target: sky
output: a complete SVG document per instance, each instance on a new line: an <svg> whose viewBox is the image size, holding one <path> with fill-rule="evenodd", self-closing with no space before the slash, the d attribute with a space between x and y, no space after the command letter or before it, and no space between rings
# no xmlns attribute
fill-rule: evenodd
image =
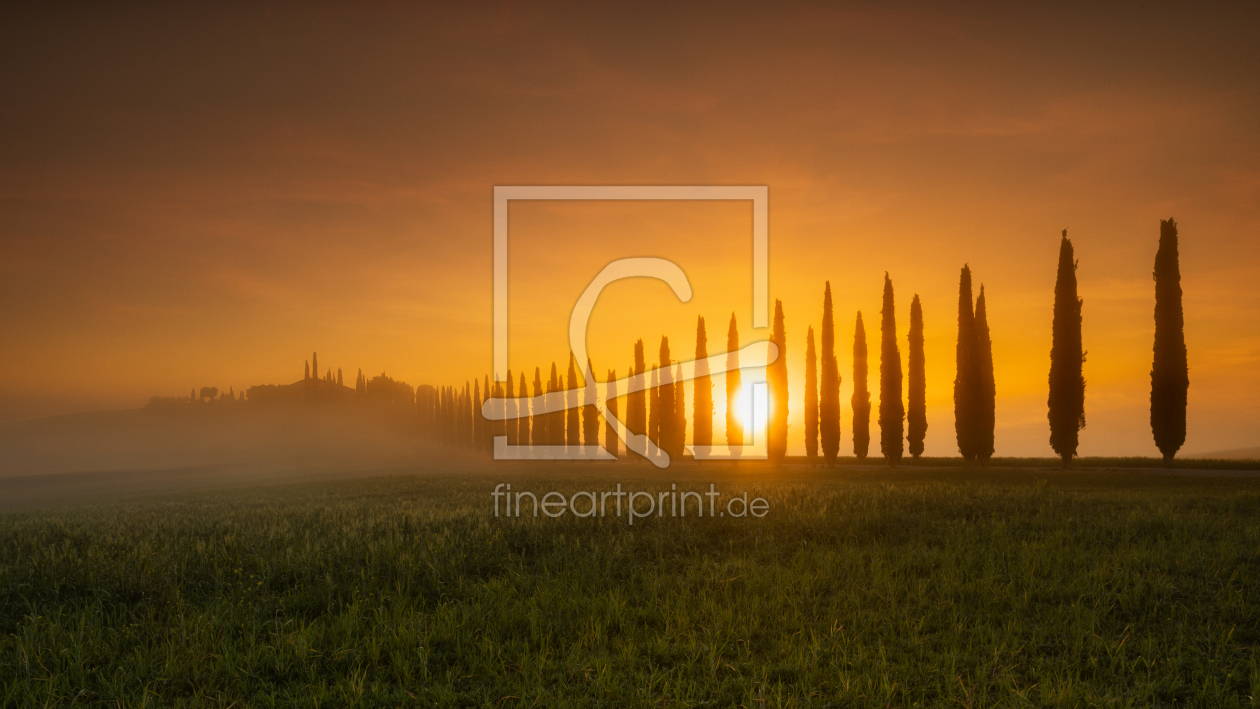
<svg viewBox="0 0 1260 709"><path fill-rule="evenodd" d="M1060 233L1066 227L1079 259L1087 388L1083 455L1153 455L1148 402L1154 296L1151 274L1161 218L1179 223L1190 384L1186 453L1260 445L1260 42L1260 10L1253 4L1195 6L1146 2L1015 7L1008 4L694 4L364 4L191 7L77 7L0 13L0 421L142 405L152 396L296 380L313 350L322 365L430 384L460 384L491 370L492 198L494 185L766 185L770 196L770 290L787 314L791 452L800 451L805 333L820 324L823 284L834 288L842 391L843 452L849 445L853 320L861 310L874 343L885 271L894 282L903 359L910 297L919 294L925 311L930 454L953 454L952 387L958 275L965 263L986 288L997 378L997 455L1050 455L1046 403L1054 280ZM510 214L510 365L518 372L565 361L568 314L584 286L608 261L629 256L670 257L686 271L696 297L680 304L662 284L641 280L615 284L599 302L588 335L596 371L625 370L639 337L653 354L665 334L676 352L694 353L696 317L706 317L711 353L721 348L733 313L745 342L769 336L751 327L751 208L745 203L555 203L515 203Z"/></svg>

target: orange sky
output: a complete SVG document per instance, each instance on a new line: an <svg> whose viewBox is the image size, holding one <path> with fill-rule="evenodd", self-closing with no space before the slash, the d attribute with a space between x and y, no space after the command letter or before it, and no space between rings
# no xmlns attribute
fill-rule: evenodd
<svg viewBox="0 0 1260 709"><path fill-rule="evenodd" d="M0 17L0 245L0 420L143 404L151 395L297 379L312 349L323 364L436 384L461 382L490 369L491 188L511 184L749 184L770 186L771 296L783 299L787 313L794 444L798 445L805 327L819 324L823 281L835 287L844 402L850 393L853 313L862 309L875 341L883 271L894 278L903 346L910 294L920 293L926 314L929 393L928 454L952 453L953 313L959 267L967 262L988 290L998 388L998 455L1049 455L1045 400L1058 231L1068 228L1079 255L1088 389L1081 454L1154 454L1147 419L1153 298L1152 267L1160 217L1180 223L1191 385L1187 453L1260 443L1260 91L1259 15L1254 5L1207 10L1135 3L1067 12L990 6L952 14L910 4L882 9L713 5L701 9L506 5L464 10L386 5L266 10L105 9ZM748 314L750 210L738 204L555 204L512 207L512 366L562 359L568 310L589 278L609 259L635 255L671 256L689 273L697 297L681 306L658 283L618 283L599 304L590 334L597 370L629 365L632 340L669 334L677 352L692 351L695 315L707 316L712 344L721 345L731 310Z"/></svg>

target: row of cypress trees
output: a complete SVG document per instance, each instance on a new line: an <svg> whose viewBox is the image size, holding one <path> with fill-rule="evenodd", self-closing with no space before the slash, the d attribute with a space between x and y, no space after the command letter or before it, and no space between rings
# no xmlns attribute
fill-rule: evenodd
<svg viewBox="0 0 1260 709"><path fill-rule="evenodd" d="M494 435L506 435L510 445L599 446L599 414L593 405L578 406L579 382L592 372L589 361L583 376L571 354L565 378L553 362L545 386L541 370L535 367L532 395L522 371L515 392L511 371L506 383L466 383L463 389L420 387L416 399L423 427L434 440L489 451ZM904 377L897 331L893 282L886 272L880 315L879 407L880 455L893 466L907 453L916 458L923 454L927 428L923 309L917 293L910 304L907 368ZM1166 461L1170 461L1185 441L1188 371L1182 309L1176 222L1163 219L1154 272L1156 291L1154 356L1151 374L1151 426L1155 441ZM992 347L984 285L973 300L972 271L964 264L959 280L955 377L953 391L956 442L961 456L969 463L985 464L993 456L996 394ZM1082 300L1078 294L1074 248L1064 229L1061 240L1054 303L1048 406L1051 446L1067 466L1075 455L1085 422L1083 366L1086 356L1081 337ZM647 367L643 340L637 340L627 377L649 386L631 394L618 396L616 370L607 370L605 394L615 412L619 400L626 402L625 424L634 433L644 433L673 459L682 456L687 424L685 395L680 364L672 358L668 337L661 337L657 362ZM835 465L841 443L840 378L836 348L832 293L829 282L825 283L819 345L816 349L813 326L806 328L804 434L808 461ZM767 368L770 402L767 449L772 463L785 459L788 438L787 341L782 301L776 300L771 339L781 355ZM852 450L860 461L870 454L871 392L868 385L869 357L865 325L861 311L856 314L853 342ZM692 440L695 445L712 445L714 407L711 376L703 362L708 355L707 331L703 316L697 321ZM735 404L741 389L737 321L732 313L727 333L727 444L743 445L745 434ZM475 414L487 398L505 396L509 415L516 415L529 397L565 391L567 411L528 415L504 422L489 422ZM614 429L606 424L603 445L615 455L621 453ZM903 383L909 389L903 405Z"/></svg>
<svg viewBox="0 0 1260 709"><path fill-rule="evenodd" d="M917 293L912 300L909 339L909 411L902 400L904 378L895 315L895 294L890 275L885 273L881 313L880 361L879 365L880 405L878 421L880 429L880 452L890 465L899 462L906 450L907 438L911 455L917 457L922 454L926 429L926 390L924 365L922 310ZM823 464L835 465L841 441L839 389L842 382L835 349L834 309L830 285L828 281L824 287L820 354L815 350L813 326L807 328L806 345L805 441L807 458L814 465L821 449ZM870 437L871 395L868 384L869 371L867 338L862 313L857 311L853 341L853 391L851 398L853 454L861 461L869 455ZM781 307L776 302L776 334L781 331ZM772 406L781 405L780 393L775 391L772 380ZM785 413L778 425L786 427Z"/></svg>

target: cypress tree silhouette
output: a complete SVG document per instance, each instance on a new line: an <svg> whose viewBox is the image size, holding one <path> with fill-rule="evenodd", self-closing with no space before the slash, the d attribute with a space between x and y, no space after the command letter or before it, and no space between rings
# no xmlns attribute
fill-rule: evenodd
<svg viewBox="0 0 1260 709"><path fill-rule="evenodd" d="M960 454L968 464L975 463L979 447L976 440L979 382L979 372L974 314L972 307L972 292L971 273L968 265L963 266L960 276L958 311L958 331L956 349L956 377L954 383L954 403L956 438Z"/></svg>
<svg viewBox="0 0 1260 709"><path fill-rule="evenodd" d="M606 385L606 400L609 413L616 417L618 411L617 397L618 393L615 369L610 369L607 374ZM619 455L619 439L615 428L610 419L605 421L605 449L614 456Z"/></svg>
<svg viewBox="0 0 1260 709"><path fill-rule="evenodd" d="M508 369L506 378L504 410L506 416L504 424L504 434L507 438L508 445L517 445L519 426L516 417L518 409L514 391L515 380L510 369Z"/></svg>
<svg viewBox="0 0 1260 709"><path fill-rule="evenodd" d="M575 358L571 352L568 367L567 387L564 387L565 393L566 440L565 444L570 448L576 449L581 446L580 413L578 407L578 385Z"/></svg>
<svg viewBox="0 0 1260 709"><path fill-rule="evenodd" d="M804 414L805 424L805 443L807 458L812 468L817 462L819 417L818 416L818 389L816 356L813 326L809 326L807 334Z"/></svg>
<svg viewBox="0 0 1260 709"><path fill-rule="evenodd" d="M531 421L530 412L530 404L525 375L522 371L519 376L517 434L518 445L530 446L531 438L530 425Z"/></svg>
<svg viewBox="0 0 1260 709"><path fill-rule="evenodd" d="M1072 458L1076 456L1080 431L1085 426L1083 365L1086 353L1083 349L1081 332L1082 316L1082 299L1077 295L1076 262L1072 245L1063 229L1055 290L1051 359L1049 380L1048 415L1051 431L1050 444L1063 461L1064 467L1069 467Z"/></svg>
<svg viewBox="0 0 1260 709"><path fill-rule="evenodd" d="M646 370L643 340L639 339L636 343L634 349L634 362L631 371L631 384L633 389L638 389L627 395L627 411L626 424L630 431L635 434L645 435L649 433L647 418L647 398L648 394L643 387ZM634 457L641 458L638 453L633 453Z"/></svg>
<svg viewBox="0 0 1260 709"><path fill-rule="evenodd" d="M470 407L473 411L473 447L476 451L481 451L481 439L484 433L481 429L484 425L485 421L485 417L481 416L481 384L478 380L473 379L473 402Z"/></svg>
<svg viewBox="0 0 1260 709"><path fill-rule="evenodd" d="M531 440L533 446L544 446L550 443L549 434L547 430L548 414L544 413L542 405L535 405L531 418L532 435ZM543 396L545 392L542 381L540 368L536 367L533 385L533 391L535 400Z"/></svg>
<svg viewBox="0 0 1260 709"><path fill-rule="evenodd" d="M197 400L196 391L195 387L190 390L190 401L192 402L196 402Z"/></svg>
<svg viewBox="0 0 1260 709"><path fill-rule="evenodd" d="M650 391L648 399L649 406L648 415L648 438L660 446L660 396L658 376L658 365L652 364L649 381Z"/></svg>
<svg viewBox="0 0 1260 709"><path fill-rule="evenodd" d="M696 353L696 376L694 380L693 412L693 446L712 446L713 416L713 404L712 383L707 362L707 336L704 317L700 315L697 322Z"/></svg>
<svg viewBox="0 0 1260 709"><path fill-rule="evenodd" d="M776 298L772 335L772 340L778 349L777 359L767 367L767 376L770 393L770 423L767 439L769 460L773 463L780 463L785 459L787 443L788 396L787 355L785 326L781 301Z"/></svg>
<svg viewBox="0 0 1260 709"><path fill-rule="evenodd" d="M319 378L318 371L318 366L317 353L313 353L311 364L311 376L315 378Z"/></svg>
<svg viewBox="0 0 1260 709"><path fill-rule="evenodd" d="M483 406L491 399L491 388L490 381L487 374L483 376L482 400L477 407L476 415L482 419L482 435L479 445L483 451L493 451L493 438L496 434L497 428L500 422L493 422L485 418Z"/></svg>
<svg viewBox="0 0 1260 709"><path fill-rule="evenodd" d="M726 438L729 446L741 446L744 442L743 428L737 406L741 388L741 373L739 367L739 338L735 314L732 313L728 330L727 347L727 370L725 374L726 390ZM732 455L739 455L738 451L732 450Z"/></svg>
<svg viewBox="0 0 1260 709"><path fill-rule="evenodd" d="M310 369L310 365L309 361L304 361L304 380L311 379Z"/></svg>
<svg viewBox="0 0 1260 709"><path fill-rule="evenodd" d="M685 392L683 380L682 362L677 362L674 367L673 384L675 404L673 419L675 433L673 443L675 450L670 452L674 461L681 461L685 449L686 429L687 419L685 411L686 407Z"/></svg>
<svg viewBox="0 0 1260 709"><path fill-rule="evenodd" d="M596 399L596 391L597 383L593 375L592 363L589 359L584 374L584 384L581 391L582 399L584 403L582 407L583 439L585 445L591 448L598 447L599 417L598 410L594 403Z"/></svg>
<svg viewBox="0 0 1260 709"><path fill-rule="evenodd" d="M869 451L870 435L869 431L871 406L868 384L868 355L866 337L861 312L858 311L856 320L853 351L854 389L851 398L851 406L853 413L853 446L854 454L860 462L866 459Z"/></svg>
<svg viewBox="0 0 1260 709"><path fill-rule="evenodd" d="M988 462L995 450L995 384L990 330L987 321L987 311L985 289L982 283L976 303L974 315L977 347L978 390L976 420L976 457L982 465Z"/></svg>
<svg viewBox="0 0 1260 709"><path fill-rule="evenodd" d="M339 367L337 371L336 378L336 382L339 386L343 386L343 380L342 369Z"/></svg>
<svg viewBox="0 0 1260 709"><path fill-rule="evenodd" d="M925 436L927 428L926 413L926 391L923 319L919 296L914 294L911 305L908 344L908 382L909 394L907 423L908 427L908 451L916 459L923 453Z"/></svg>
<svg viewBox="0 0 1260 709"><path fill-rule="evenodd" d="M668 338L663 336L661 342L659 353L660 359L658 372L659 376L659 393L658 416L659 436L658 445L672 458L681 452L676 450L677 432L677 420L675 415L676 395L673 380L672 362Z"/></svg>
<svg viewBox="0 0 1260 709"><path fill-rule="evenodd" d="M902 398L903 376L896 330L894 290L889 276L886 271L881 315L880 408L881 451L890 467L899 463L903 453L903 441L905 413Z"/></svg>
<svg viewBox="0 0 1260 709"><path fill-rule="evenodd" d="M566 431L565 410L554 410L548 414L549 419L548 424L549 444L556 446L566 446ZM548 385L549 403L549 408L554 407L556 403L562 402L564 396L562 388L562 381L559 376L557 365L553 361Z"/></svg>
<svg viewBox="0 0 1260 709"><path fill-rule="evenodd" d="M835 352L835 334L833 318L833 306L829 280L825 287L821 333L821 360L819 403L819 435L825 463L829 466L835 465L841 439L839 390L841 378L838 371L838 361Z"/></svg>
<svg viewBox="0 0 1260 709"><path fill-rule="evenodd" d="M1166 465L1171 465L1174 456L1184 443L1186 435L1186 414L1188 395L1188 366L1185 340L1179 266L1178 230L1175 220L1161 220L1159 244L1153 274L1156 290L1154 352L1151 376L1151 425L1155 443L1163 456Z"/></svg>

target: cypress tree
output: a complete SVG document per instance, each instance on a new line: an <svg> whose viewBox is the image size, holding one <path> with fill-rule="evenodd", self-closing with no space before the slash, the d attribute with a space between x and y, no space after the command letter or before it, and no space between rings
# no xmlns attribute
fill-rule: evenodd
<svg viewBox="0 0 1260 709"><path fill-rule="evenodd" d="M648 401L649 406L648 415L648 438L660 447L660 397L658 375L658 365L652 364L649 383L650 387Z"/></svg>
<svg viewBox="0 0 1260 709"><path fill-rule="evenodd" d="M541 405L536 405L533 409L533 413L531 417L532 439L532 446L542 446L550 444L547 428L548 419ZM542 382L540 368L536 367L533 388L535 400L544 395L545 391Z"/></svg>
<svg viewBox="0 0 1260 709"><path fill-rule="evenodd" d="M531 441L530 422L530 404L525 376L522 371L519 375L517 433L517 439L518 445L529 446Z"/></svg>
<svg viewBox="0 0 1260 709"><path fill-rule="evenodd" d="M617 399L618 392L615 369L610 369L607 374L606 385L606 398L608 411L612 416L616 416L618 412ZM616 430L610 419L605 421L605 449L614 456L619 455L619 438Z"/></svg>
<svg viewBox="0 0 1260 709"><path fill-rule="evenodd" d="M686 427L687 422L686 411L685 390L683 382L682 362L675 363L674 383L675 405L673 419L675 434L673 444L675 448L671 455L675 461L681 461L685 449Z"/></svg>
<svg viewBox="0 0 1260 709"><path fill-rule="evenodd" d="M978 394L977 401L976 438L976 454L978 460L982 465L987 463L995 451L995 402L996 394L990 331L987 321L987 311L985 289L982 283L977 299L974 313L977 341Z"/></svg>
<svg viewBox="0 0 1260 709"><path fill-rule="evenodd" d="M310 366L309 361L304 361L304 380L311 379L310 370Z"/></svg>
<svg viewBox="0 0 1260 709"><path fill-rule="evenodd" d="M482 437L480 445L484 451L493 451L493 439L502 422L486 419L484 413L484 405L491 400L491 386L487 373L483 378L482 400L478 409L477 415L482 418ZM501 398L501 392L497 380L495 388ZM500 401L498 410L501 411L502 401Z"/></svg>
<svg viewBox="0 0 1260 709"><path fill-rule="evenodd" d="M474 450L481 451L481 438L483 438L483 429L485 422L485 417L481 415L480 407L475 405L481 403L481 383L474 379L473 384L473 411L473 446Z"/></svg>
<svg viewBox="0 0 1260 709"><path fill-rule="evenodd" d="M557 409L548 414L549 420L548 425L549 441L552 446L566 446L566 429L565 410ZM559 375L557 365L553 362L548 386L549 400L549 408L564 401L563 387L562 380Z"/></svg>
<svg viewBox="0 0 1260 709"><path fill-rule="evenodd" d="M1086 353L1083 349L1081 330L1082 318L1082 299L1077 295L1076 262L1073 247L1064 229L1062 237L1056 282L1052 336L1051 364L1049 378L1048 415L1051 431L1050 442L1052 447L1061 458L1065 467L1069 466L1072 458L1076 456L1080 431L1085 426L1083 365Z"/></svg>
<svg viewBox="0 0 1260 709"><path fill-rule="evenodd" d="M903 376L896 330L894 290L889 276L886 271L881 315L880 408L881 451L890 467L899 463L903 454L903 441L905 413L902 398Z"/></svg>
<svg viewBox="0 0 1260 709"><path fill-rule="evenodd" d="M505 419L490 422L487 438L487 450L493 453L494 447L494 441L497 437L505 435L508 421ZM496 379L493 391L493 397L487 397L493 399L498 403L492 404L496 411L506 411L506 403L503 383Z"/></svg>
<svg viewBox="0 0 1260 709"><path fill-rule="evenodd" d="M804 414L805 436L805 444L808 461L811 466L816 465L818 444L818 390L816 357L814 333L811 325L807 331Z"/></svg>
<svg viewBox="0 0 1260 709"><path fill-rule="evenodd" d="M1170 465L1176 453L1184 443L1186 435L1186 414L1188 395L1188 366L1185 340L1179 266L1178 230L1174 219L1161 220L1159 244L1153 274L1156 292L1154 354L1151 376L1151 425L1155 443L1163 456L1166 465Z"/></svg>
<svg viewBox="0 0 1260 709"><path fill-rule="evenodd" d="M564 387L565 391L566 445L571 448L578 448L581 444L580 413L578 407L578 385L575 358L571 352L570 355L567 377L567 387Z"/></svg>
<svg viewBox="0 0 1260 709"><path fill-rule="evenodd" d="M344 386L343 382L343 378L342 369L339 367L337 371L336 378L336 383L340 386Z"/></svg>
<svg viewBox="0 0 1260 709"><path fill-rule="evenodd" d="M732 313L728 330L727 351L727 370L725 374L726 390L726 438L729 446L742 446L744 441L742 422L739 415L737 405L741 387L741 372L739 368L739 338L735 314ZM738 451L732 450L732 455L738 455Z"/></svg>
<svg viewBox="0 0 1260 709"><path fill-rule="evenodd" d="M627 394L626 400L627 411L626 420L626 427L634 434L647 435L649 431L647 420L647 400L648 392L644 390L644 379L646 372L645 356L643 340L638 339L634 348L634 362L630 371L631 377L631 387L638 390ZM633 453L637 457L642 457L637 453Z"/></svg>
<svg viewBox="0 0 1260 709"><path fill-rule="evenodd" d="M979 407L978 396L978 357L976 351L977 343L972 298L971 272L968 265L963 266L960 276L958 311L958 331L956 349L956 377L954 383L954 404L956 437L960 454L968 464L975 462L978 450L976 431L977 412Z"/></svg>
<svg viewBox="0 0 1260 709"><path fill-rule="evenodd" d="M707 447L712 445L713 413L712 383L707 360L707 336L704 317L700 316L697 323L696 350L695 359L696 375L694 383L693 445Z"/></svg>
<svg viewBox="0 0 1260 709"><path fill-rule="evenodd" d="M788 395L787 355L785 325L781 301L776 299L772 336L772 340L778 349L777 359L767 367L767 376L770 393L770 423L767 441L769 449L768 454L770 461L774 463L780 463L785 459L787 445Z"/></svg>
<svg viewBox="0 0 1260 709"><path fill-rule="evenodd" d="M507 438L508 445L516 445L518 438L518 423L516 418L517 410L517 403L514 393L514 386L515 380L510 369L507 371L504 410L506 415L504 429L504 434Z"/></svg>
<svg viewBox="0 0 1260 709"><path fill-rule="evenodd" d="M313 352L311 363L311 376L318 379L318 366L317 353Z"/></svg>
<svg viewBox="0 0 1260 709"><path fill-rule="evenodd" d="M866 459L869 451L870 434L869 432L871 405L868 384L868 357L866 337L861 312L858 311L856 320L853 351L854 389L851 399L851 405L853 412L853 446L854 454L860 462Z"/></svg>
<svg viewBox="0 0 1260 709"><path fill-rule="evenodd" d="M658 372L660 379L659 389L658 416L659 435L658 445L673 458L681 454L677 442L676 393L673 381L672 362L668 338L663 336L661 342L659 353L660 359Z"/></svg>
<svg viewBox="0 0 1260 709"><path fill-rule="evenodd" d="M598 447L599 416L597 407L594 403L596 399L596 389L597 383L594 378L592 364L588 357L587 367L584 374L584 385L582 389L583 403L582 409L583 437L584 444L591 448Z"/></svg>
<svg viewBox="0 0 1260 709"><path fill-rule="evenodd" d="M925 436L927 428L926 413L926 391L923 319L919 296L915 294L912 300L910 314L910 325L908 339L908 382L909 394L907 423L908 427L908 451L916 459L923 453Z"/></svg>
<svg viewBox="0 0 1260 709"><path fill-rule="evenodd" d="M833 306L829 280L825 287L821 333L821 361L819 401L819 435L825 463L829 466L835 465L840 443L840 404L839 400L840 378L837 357L835 353L835 334L833 318Z"/></svg>

